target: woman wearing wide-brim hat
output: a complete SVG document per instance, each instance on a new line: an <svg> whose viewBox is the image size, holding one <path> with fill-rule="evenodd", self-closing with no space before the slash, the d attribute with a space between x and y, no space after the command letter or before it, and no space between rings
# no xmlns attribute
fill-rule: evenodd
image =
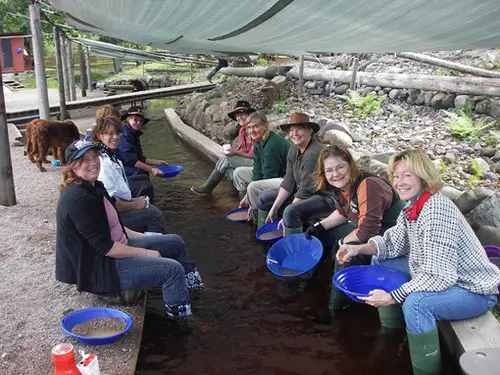
<svg viewBox="0 0 500 375"><path fill-rule="evenodd" d="M232 182L237 190L244 193L246 190L246 185L243 186L233 179L234 170L239 167L253 167L253 155L254 141L247 135L246 126L247 117L255 111L247 101L239 100L233 110L228 113L228 117L237 122L238 136L238 144L236 149L231 148L223 153L226 154L218 160L214 169L205 183L199 186L195 186L191 187L191 191L201 195L210 195L221 180L225 176L228 181Z"/></svg>
<svg viewBox="0 0 500 375"><path fill-rule="evenodd" d="M296 112L291 114L289 122L285 124L280 125L280 129L288 133L288 137L291 143L287 156L287 166L285 176L278 186L270 188L260 193L258 201L258 207L261 219L265 214L265 222L271 222L278 216L278 212L283 205L287 205L283 213L283 218L279 226L283 226L286 235L300 233L303 231L302 225L294 225L296 213L295 209L298 203L312 196L315 191L314 183L312 177L317 165L318 156L324 146L314 136L320 128L318 124L312 122L306 114Z"/></svg>
<svg viewBox="0 0 500 375"><path fill-rule="evenodd" d="M164 164L168 164L167 161L148 158L143 154L140 137L143 134L142 129L150 120L145 114L142 108L138 106L133 106L128 109L127 113L123 115L121 119L125 121L124 126L116 152L117 157L122 161L125 168L126 175L129 180L131 190L134 197L148 195L152 201L154 198L153 187L149 180L149 173L159 177L163 174L160 169L155 167Z"/></svg>

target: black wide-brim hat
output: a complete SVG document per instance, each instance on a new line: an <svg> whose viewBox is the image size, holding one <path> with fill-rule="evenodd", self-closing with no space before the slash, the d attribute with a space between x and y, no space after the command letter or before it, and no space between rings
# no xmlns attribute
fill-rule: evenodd
<svg viewBox="0 0 500 375"><path fill-rule="evenodd" d="M316 123L310 121L309 117L305 114L296 112L291 114L290 118L289 123L287 123L279 125L280 129L288 133L289 127L295 125L308 126L312 128L314 133L316 133L320 130L320 126Z"/></svg>
<svg viewBox="0 0 500 375"><path fill-rule="evenodd" d="M236 115L240 113L245 113L249 114L255 112L256 110L252 108L249 102L241 100L240 100L238 101L237 101L236 105L232 111L228 113L228 115L232 120L236 121Z"/></svg>
<svg viewBox="0 0 500 375"><path fill-rule="evenodd" d="M132 106L134 107L130 107L126 113L121 116L121 120L123 121L127 119L128 116L136 115L142 117L144 122L143 125L144 125L151 120L150 119L146 117L145 113L144 113L142 108L138 106Z"/></svg>

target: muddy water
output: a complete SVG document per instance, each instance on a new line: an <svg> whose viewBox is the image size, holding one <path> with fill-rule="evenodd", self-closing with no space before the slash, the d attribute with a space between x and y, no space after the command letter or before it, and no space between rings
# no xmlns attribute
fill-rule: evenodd
<svg viewBox="0 0 500 375"><path fill-rule="evenodd" d="M329 325L321 317L327 302L327 266L323 267L320 277L307 291L299 292L293 284L281 282L272 276L265 264L265 255L270 245L257 242L251 227L244 223L224 221L223 216L238 205L230 184L224 182L217 188L213 200L202 200L188 190L190 186L198 183L208 176L213 166L177 140L165 122L163 108L176 103L154 101L148 109L152 119L142 140L146 155L183 165L185 170L174 179L154 179L157 204L164 214L168 231L182 235L189 251L198 263L206 286L198 298L192 301L195 316L185 324L170 322L164 318L160 291L151 292L137 369L137 375L160 374L190 375L199 374L250 374L255 375L336 374L340 375L367 374L411 374L407 343L403 332L387 333L380 329L376 310L366 305L355 304ZM450 369L443 374L453 374Z"/></svg>

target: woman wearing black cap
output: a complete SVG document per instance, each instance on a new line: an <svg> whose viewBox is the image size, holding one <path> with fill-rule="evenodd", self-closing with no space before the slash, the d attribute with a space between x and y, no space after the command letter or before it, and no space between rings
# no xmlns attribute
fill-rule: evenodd
<svg viewBox="0 0 500 375"><path fill-rule="evenodd" d="M253 167L253 155L254 141L247 135L246 126L247 116L255 111L247 101L239 100L236 104L235 108L227 114L230 118L238 123L239 130L238 137L238 144L235 151L232 147L224 154L227 155L219 159L214 169L208 179L203 185L191 187L191 191L201 195L210 195L215 188L224 176L235 185L236 189L245 193L246 186L239 186L236 180L233 180L233 173L236 168L241 167Z"/></svg>
<svg viewBox="0 0 500 375"><path fill-rule="evenodd" d="M139 289L162 285L166 312L169 317L186 317L192 315L188 289L199 289L203 284L194 262L185 251L183 239L177 235L155 235L147 236L124 227L120 221L118 214L103 184L97 180L100 168L100 148L96 143L86 140L79 140L72 143L65 152L66 160L68 164L63 171L63 181L61 185L61 193L56 213L57 224L56 247L56 280L70 284L76 284L78 290L101 295L115 295L124 290Z"/></svg>
<svg viewBox="0 0 500 375"><path fill-rule="evenodd" d="M143 134L141 130L150 119L145 116L142 107L135 107L130 107L122 120L126 119L123 132L120 137L120 139L116 153L117 157L123 162L133 197L148 195L152 201L154 197L153 187L149 179L150 173L156 176L162 176L161 170L155 167L164 164L168 164L167 161L148 158L143 154L140 137Z"/></svg>

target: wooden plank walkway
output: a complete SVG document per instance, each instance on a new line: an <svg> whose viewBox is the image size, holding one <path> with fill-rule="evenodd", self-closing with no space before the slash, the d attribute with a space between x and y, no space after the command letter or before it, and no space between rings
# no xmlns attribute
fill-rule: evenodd
<svg viewBox="0 0 500 375"><path fill-rule="evenodd" d="M67 102L67 109L70 110L91 107L98 107L107 104L119 104L152 99L164 97L184 95L194 92L204 92L213 89L217 85L204 82L198 83L148 90L103 97L99 97ZM40 112L37 106L25 109L11 112L7 112L7 122L13 122L16 118L36 115ZM59 111L59 105L50 106L50 111L55 112Z"/></svg>

